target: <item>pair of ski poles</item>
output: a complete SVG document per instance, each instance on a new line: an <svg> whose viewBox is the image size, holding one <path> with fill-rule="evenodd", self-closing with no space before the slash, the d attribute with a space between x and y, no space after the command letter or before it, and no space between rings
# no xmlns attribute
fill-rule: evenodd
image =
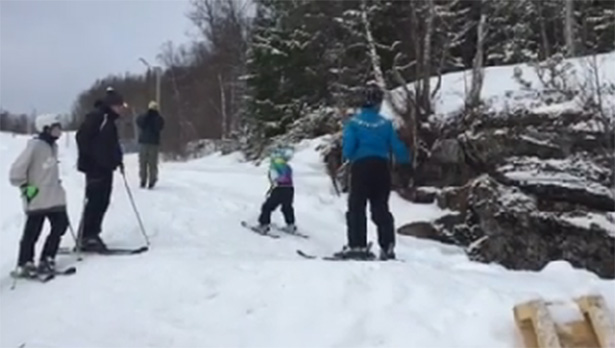
<svg viewBox="0 0 615 348"><path fill-rule="evenodd" d="M150 245L150 241L148 236L146 232L139 213L134 200L132 193L128 184L124 171L122 170L121 172L125 188L130 200L131 204L139 225L141 234L144 238L147 247L151 246ZM87 203L87 199L85 196L83 202L83 207L80 221L78 231L76 234L70 220L68 227L72 237L75 242L76 247L75 248L77 255L77 259L80 260L82 259L80 252L81 252L81 241L83 229L83 221L86 203Z"/></svg>

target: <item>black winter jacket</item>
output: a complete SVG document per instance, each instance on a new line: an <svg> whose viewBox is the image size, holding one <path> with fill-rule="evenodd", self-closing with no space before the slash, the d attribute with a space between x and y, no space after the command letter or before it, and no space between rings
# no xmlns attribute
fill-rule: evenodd
<svg viewBox="0 0 615 348"><path fill-rule="evenodd" d="M78 148L78 170L85 173L113 171L122 164L123 158L122 150L119 141L118 133L115 121L119 116L109 108L103 106L87 114L84 121L79 128L76 134L76 140Z"/></svg>
<svg viewBox="0 0 615 348"><path fill-rule="evenodd" d="M140 130L139 143L144 144L160 145L160 135L161 131L164 127L165 123L161 115L155 110L148 110L146 114L140 115L137 119L137 124Z"/></svg>

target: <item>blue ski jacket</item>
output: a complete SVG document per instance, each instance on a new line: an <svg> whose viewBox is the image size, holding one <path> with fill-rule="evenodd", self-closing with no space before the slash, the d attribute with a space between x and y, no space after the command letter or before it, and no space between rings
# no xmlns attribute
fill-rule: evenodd
<svg viewBox="0 0 615 348"><path fill-rule="evenodd" d="M347 160L354 162L362 158L371 157L380 157L385 159L389 159L389 155L392 151L398 163L410 163L411 159L410 153L406 147L398 137L391 121L381 116L376 108L362 108L361 112L351 118L344 126L343 135L342 153L344 161Z"/></svg>

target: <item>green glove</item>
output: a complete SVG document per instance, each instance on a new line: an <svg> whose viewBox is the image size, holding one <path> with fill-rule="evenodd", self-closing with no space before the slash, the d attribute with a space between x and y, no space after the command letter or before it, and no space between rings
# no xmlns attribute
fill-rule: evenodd
<svg viewBox="0 0 615 348"><path fill-rule="evenodd" d="M21 188L22 194L25 196L28 203L33 199L36 197L39 192L39 190L36 186L28 184L25 184L21 186Z"/></svg>

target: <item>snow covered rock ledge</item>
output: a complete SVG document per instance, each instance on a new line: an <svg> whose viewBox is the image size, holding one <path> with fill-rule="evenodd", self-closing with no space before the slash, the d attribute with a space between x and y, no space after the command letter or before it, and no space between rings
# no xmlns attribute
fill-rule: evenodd
<svg viewBox="0 0 615 348"><path fill-rule="evenodd" d="M468 199L470 208L468 220L474 222L481 232L468 243L468 253L472 259L488 262L496 262L512 269L520 269L539 270L551 261L558 260L566 260L576 267L587 269L604 278L615 278L615 232L613 223L582 223L578 220L590 221L597 213L576 211L576 214L544 211L538 209L536 197L526 194L516 187L506 186L487 176L483 176L473 183Z"/></svg>
<svg viewBox="0 0 615 348"><path fill-rule="evenodd" d="M615 212L615 175L612 167L615 162L615 146L613 142L613 121L606 121L601 115L569 110L558 113L520 111L510 114L485 114L476 116L472 119L449 123L439 128L430 149L429 157L419 165L415 179L418 184L440 188L436 196L439 207L453 212L435 221L427 221L432 229L419 222L399 228L399 233L463 246L472 259L487 262L495 262L512 269L539 270L551 261L566 260L576 267L587 269L604 278L615 278L615 221L609 216Z"/></svg>

